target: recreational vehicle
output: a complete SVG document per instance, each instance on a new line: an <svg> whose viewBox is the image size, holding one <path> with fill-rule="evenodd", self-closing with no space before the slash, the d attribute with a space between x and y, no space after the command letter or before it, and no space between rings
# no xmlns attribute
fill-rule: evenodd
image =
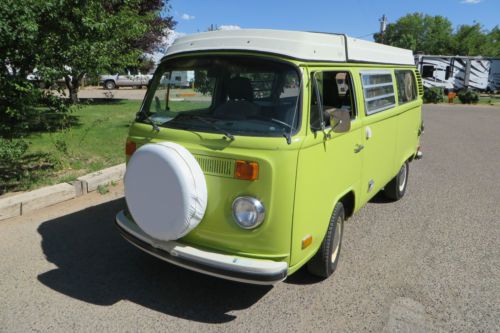
<svg viewBox="0 0 500 333"><path fill-rule="evenodd" d="M116 225L122 236L136 247L167 262L201 273L246 283L275 284L305 265L312 274L325 278L333 273L339 261L345 222L379 192L391 201L402 199L407 190L410 162L420 157L421 111L423 88L411 51L336 34L269 30L230 30L194 34L177 39L167 51L155 73L140 109L130 128L125 149L128 163L124 181L126 205L116 216ZM172 82L161 78L180 72L193 72L193 96L179 101L169 99Z"/></svg>
<svg viewBox="0 0 500 333"><path fill-rule="evenodd" d="M421 74L424 87L428 88L435 87L441 87L450 91L456 91L464 89L471 89L479 91L486 91L489 85L490 75L491 59L479 57L449 56L425 55L415 55L415 62Z"/></svg>
<svg viewBox="0 0 500 333"><path fill-rule="evenodd" d="M487 92L496 92L500 91L500 59L489 59L490 61L490 70L488 82Z"/></svg>

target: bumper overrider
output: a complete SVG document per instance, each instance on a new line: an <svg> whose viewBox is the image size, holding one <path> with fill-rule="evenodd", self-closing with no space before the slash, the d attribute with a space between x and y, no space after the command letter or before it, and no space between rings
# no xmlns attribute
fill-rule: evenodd
<svg viewBox="0 0 500 333"><path fill-rule="evenodd" d="M284 280L287 276L288 266L286 262L280 262L268 260L264 260L228 255L210 251L203 250L174 241L162 241L154 239L146 234L132 221L121 210L116 217L116 225L121 235L132 244L142 250L167 262L198 272L221 278L247 283L265 285L274 284Z"/></svg>

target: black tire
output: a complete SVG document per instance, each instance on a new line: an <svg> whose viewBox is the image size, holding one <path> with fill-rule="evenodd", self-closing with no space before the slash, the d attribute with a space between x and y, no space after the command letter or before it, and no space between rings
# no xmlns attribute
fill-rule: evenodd
<svg viewBox="0 0 500 333"><path fill-rule="evenodd" d="M114 81L110 80L109 80L104 83L104 87L108 90L112 90L116 88L116 85Z"/></svg>
<svg viewBox="0 0 500 333"><path fill-rule="evenodd" d="M319 277L326 278L333 274L339 261L341 248L345 216L343 204L340 201L335 207L331 217L327 232L318 251L307 264L308 271L312 274Z"/></svg>
<svg viewBox="0 0 500 333"><path fill-rule="evenodd" d="M409 163L406 161L402 166L398 173L385 187L383 192L386 197L394 201L400 200L405 194L408 182L409 168Z"/></svg>

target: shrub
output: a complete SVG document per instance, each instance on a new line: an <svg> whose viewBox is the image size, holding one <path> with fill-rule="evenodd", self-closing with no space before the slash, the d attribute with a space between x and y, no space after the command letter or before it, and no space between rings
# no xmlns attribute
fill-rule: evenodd
<svg viewBox="0 0 500 333"><path fill-rule="evenodd" d="M28 147L28 145L23 139L8 140L0 138L0 158L1 164L10 164L15 162L19 160L26 151Z"/></svg>
<svg viewBox="0 0 500 333"><path fill-rule="evenodd" d="M479 95L477 92L470 90L463 90L458 93L459 100L460 100L462 104L471 104L471 103L475 104L479 102Z"/></svg>
<svg viewBox="0 0 500 333"><path fill-rule="evenodd" d="M424 93L423 100L424 98L424 103L439 103L443 102L444 91L443 88L439 87L434 87L430 88L425 88Z"/></svg>

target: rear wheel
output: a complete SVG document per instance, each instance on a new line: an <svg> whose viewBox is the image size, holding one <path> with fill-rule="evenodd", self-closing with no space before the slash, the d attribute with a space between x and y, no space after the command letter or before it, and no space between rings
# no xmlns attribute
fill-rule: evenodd
<svg viewBox="0 0 500 333"><path fill-rule="evenodd" d="M324 278L330 277L335 270L339 261L342 239L345 214L343 205L340 201L336 205L332 214L327 232L323 241L317 253L307 264L308 271L312 274Z"/></svg>
<svg viewBox="0 0 500 333"><path fill-rule="evenodd" d="M407 161L406 161L401 168L396 176L385 186L384 191L384 195L388 198L395 201L400 200L404 195L406 191L408 179L409 169L409 165Z"/></svg>

